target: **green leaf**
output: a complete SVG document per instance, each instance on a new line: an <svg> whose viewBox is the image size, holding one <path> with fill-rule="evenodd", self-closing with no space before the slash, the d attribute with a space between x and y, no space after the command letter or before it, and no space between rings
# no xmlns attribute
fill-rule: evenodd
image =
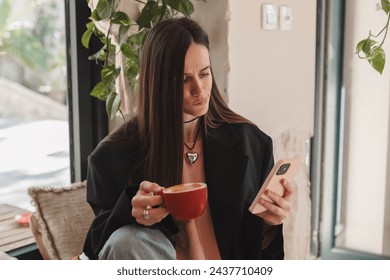
<svg viewBox="0 0 390 280"><path fill-rule="evenodd" d="M363 52L368 56L370 56L371 53L371 49L373 42L370 38L370 37L366 39L362 47Z"/></svg>
<svg viewBox="0 0 390 280"><path fill-rule="evenodd" d="M118 11L118 12L113 13L112 20L111 18L111 23L115 24L124 25L126 26L131 24L131 21L127 14L123 12Z"/></svg>
<svg viewBox="0 0 390 280"><path fill-rule="evenodd" d="M121 51L124 56L128 58L133 58L135 55L134 49L129 45L127 44L122 44L121 47Z"/></svg>
<svg viewBox="0 0 390 280"><path fill-rule="evenodd" d="M144 6L144 7L137 21L138 26L139 24L139 29L146 28L151 28L152 24L151 23L155 21L155 19L159 17L158 10L159 12L158 2L150 1Z"/></svg>
<svg viewBox="0 0 390 280"><path fill-rule="evenodd" d="M106 56L105 49L106 51L106 46L103 46L99 51L92 55L87 58L90 60L92 60L99 61L97 60L104 61Z"/></svg>
<svg viewBox="0 0 390 280"><path fill-rule="evenodd" d="M387 14L389 13L390 9L390 4L389 0L381 0L381 4L382 8L385 12Z"/></svg>
<svg viewBox="0 0 390 280"><path fill-rule="evenodd" d="M112 14L113 14L116 9L118 5L118 1L116 0L99 0L99 1L95 9L92 13L91 17L95 20L97 20L97 21L110 19Z"/></svg>
<svg viewBox="0 0 390 280"><path fill-rule="evenodd" d="M111 14L111 7L107 0L99 0L97 5L94 11L95 12L96 10L96 14L99 16L100 20L104 20L109 18Z"/></svg>
<svg viewBox="0 0 390 280"><path fill-rule="evenodd" d="M144 29L142 31L134 34L130 35L127 42L132 45L134 44L138 46L144 45L143 44L146 38L146 36L149 32L148 30Z"/></svg>
<svg viewBox="0 0 390 280"><path fill-rule="evenodd" d="M121 104L121 100L120 95L115 92L111 92L108 96L106 100L106 109L108 116L112 119L114 118L116 114L119 110Z"/></svg>
<svg viewBox="0 0 390 280"><path fill-rule="evenodd" d="M179 12L188 17L193 13L194 9L194 7L192 3L188 0L164 0L162 1L175 10L179 11Z"/></svg>
<svg viewBox="0 0 390 280"><path fill-rule="evenodd" d="M127 40L128 36L128 32L130 28L130 25L121 25L119 28L119 29L118 37L119 45L121 45Z"/></svg>
<svg viewBox="0 0 390 280"><path fill-rule="evenodd" d="M116 69L114 64L109 65L105 66L104 66L101 72L101 78L103 83L106 87L110 85L110 83L114 82L115 80L118 76L121 70L121 68L119 67L117 68Z"/></svg>
<svg viewBox="0 0 390 280"><path fill-rule="evenodd" d="M126 73L129 79L130 80L132 81L136 79L136 78L139 74L139 68L137 64L132 63L129 61L130 62L126 64Z"/></svg>
<svg viewBox="0 0 390 280"><path fill-rule="evenodd" d="M99 15L98 10L94 9L96 10L93 10L91 14L91 18L96 21L100 21L101 19L101 17Z"/></svg>
<svg viewBox="0 0 390 280"><path fill-rule="evenodd" d="M375 70L382 74L385 64L385 54L384 50L380 47L374 47L373 50L374 54L375 53L377 54L373 57L368 59L368 61Z"/></svg>
<svg viewBox="0 0 390 280"><path fill-rule="evenodd" d="M366 42L366 39L362 40L357 44L356 49L356 53L358 53L362 51L363 47Z"/></svg>
<svg viewBox="0 0 390 280"><path fill-rule="evenodd" d="M91 92L90 95L99 99L103 101L105 101L107 97L108 93L107 88L103 82L99 82L99 83L95 85L95 86Z"/></svg>
<svg viewBox="0 0 390 280"><path fill-rule="evenodd" d="M82 37L82 45L86 48L88 49L89 48L89 44L91 36L93 33L94 26L94 22L92 21L91 21L85 26L87 26L87 30L84 33Z"/></svg>

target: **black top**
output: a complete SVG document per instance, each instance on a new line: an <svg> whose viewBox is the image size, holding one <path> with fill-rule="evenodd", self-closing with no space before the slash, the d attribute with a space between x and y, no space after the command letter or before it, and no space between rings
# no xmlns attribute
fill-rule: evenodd
<svg viewBox="0 0 390 280"><path fill-rule="evenodd" d="M224 124L217 128L209 128L209 135L203 139L204 165L206 182L208 186L208 200L218 247L222 259L284 259L282 225L272 227L272 235L262 219L247 210L274 164L272 142L271 138L252 124ZM127 224L137 223L131 213L132 209L131 200L136 193L140 183L146 178L142 178L142 174L134 177L139 178L129 185L130 172L140 159L139 150L135 145L124 145L108 141L104 141L89 155L87 185L87 200L93 209L96 216L88 232L84 246L84 253L91 259L97 259L98 254L109 237L115 230ZM178 230L170 214L169 215L159 223L152 227L160 229L172 242L172 236ZM269 240L271 235L271 242L267 245L263 244L264 238Z"/></svg>

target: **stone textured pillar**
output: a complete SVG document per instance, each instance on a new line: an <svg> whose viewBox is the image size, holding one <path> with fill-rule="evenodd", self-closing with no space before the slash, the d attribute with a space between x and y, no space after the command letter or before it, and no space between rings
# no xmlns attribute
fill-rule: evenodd
<svg viewBox="0 0 390 280"><path fill-rule="evenodd" d="M294 183L295 183L296 191L293 201L293 208L289 216L286 220L284 224L285 250L285 259L295 260L310 259L310 243L311 221L311 208L310 189L309 168L306 163L296 177ZM274 133L272 135L274 143L274 152L275 162L280 159L298 156L306 159L309 154L309 133L302 130L285 128Z"/></svg>

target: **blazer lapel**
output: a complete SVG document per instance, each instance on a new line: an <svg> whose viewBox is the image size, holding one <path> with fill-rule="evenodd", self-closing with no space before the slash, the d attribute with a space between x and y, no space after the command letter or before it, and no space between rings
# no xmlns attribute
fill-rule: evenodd
<svg viewBox="0 0 390 280"><path fill-rule="evenodd" d="M231 249L234 230L232 221L236 220L238 215L240 215L239 202L240 192L244 177L248 160L248 156L241 154L234 149L234 145L240 140L236 133L232 129L229 125L223 125L214 129L210 129L208 137L204 141L204 159L206 181L208 185L208 197L210 210L217 242L222 259L231 259Z"/></svg>

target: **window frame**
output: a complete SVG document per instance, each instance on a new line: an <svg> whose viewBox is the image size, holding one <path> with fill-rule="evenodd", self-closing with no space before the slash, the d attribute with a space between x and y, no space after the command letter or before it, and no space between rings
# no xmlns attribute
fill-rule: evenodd
<svg viewBox="0 0 390 280"><path fill-rule="evenodd" d="M322 84L322 88L316 98L318 105L316 108L316 115L319 121L316 124L316 133L317 141L322 145L317 145L315 152L318 156L315 163L319 171L318 181L321 187L322 198L321 196L320 246L321 254L318 256L322 259L362 259L366 260L383 259L387 259L386 256L353 250L336 246L334 233L337 221L339 192L341 181L342 172L343 138L343 89L342 85L343 75L343 56L344 34L345 0L319 0L320 4L324 7L322 14L325 19L321 22L324 32L324 36L320 49L323 53L323 59L324 71L320 81ZM331 50L332 54L328 54Z"/></svg>
<svg viewBox="0 0 390 280"><path fill-rule="evenodd" d="M66 53L67 59L67 84L68 96L70 159L70 164L71 182L76 182L86 180L87 176L87 161L89 155L97 145L108 133L108 119L105 108L105 104L93 97L89 94L92 90L95 84L100 81L100 74L99 67L94 61L90 61L88 57L96 52L100 47L98 40L94 38L91 38L90 46L88 50L82 45L81 40L91 13L86 1L69 0L65 0ZM43 259L35 243L6 252L11 256L22 260Z"/></svg>
<svg viewBox="0 0 390 280"><path fill-rule="evenodd" d="M95 53L100 47L96 38L91 38L90 46L87 50L82 44L81 38L86 29L91 13L86 1L66 0L65 3L66 19L68 78L68 93L70 138L71 178L71 182L81 181L86 179L87 171L87 160L88 156L96 146L108 133L108 120L104 103L89 95L93 88L100 80L100 73L98 65L94 61L90 61L88 57Z"/></svg>

